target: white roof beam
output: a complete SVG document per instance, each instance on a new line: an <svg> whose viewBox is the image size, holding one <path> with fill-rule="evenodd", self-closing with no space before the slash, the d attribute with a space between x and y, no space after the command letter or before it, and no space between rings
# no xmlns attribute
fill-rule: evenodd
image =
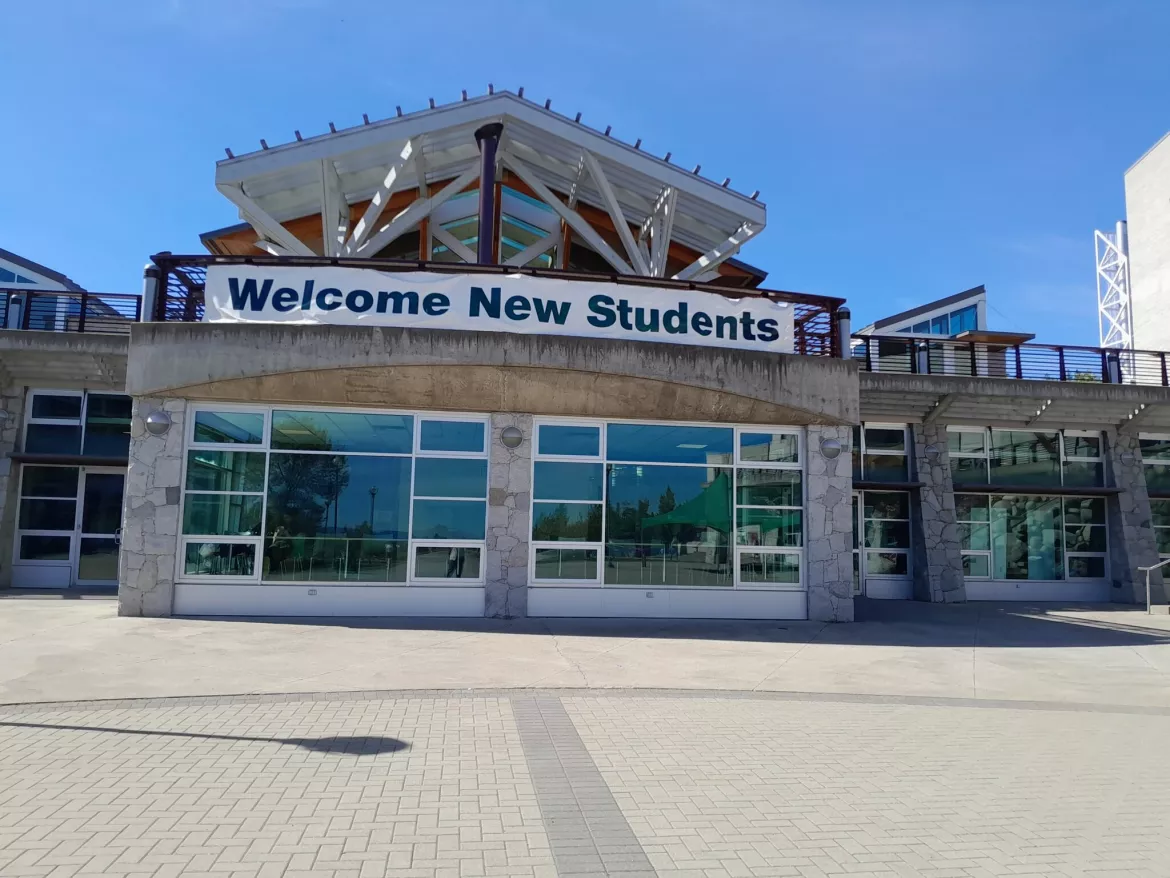
<svg viewBox="0 0 1170 878"><path fill-rule="evenodd" d="M479 176L479 169L476 165L469 168L432 196L418 199L370 237L356 253L361 257L371 257L400 235L417 225L423 218L429 216L433 210L461 191ZM438 227L433 227L432 234L437 233Z"/></svg>
<svg viewBox="0 0 1170 878"><path fill-rule="evenodd" d="M261 239L256 242L254 246L263 251L273 256L281 257L293 255L289 251L267 240Z"/></svg>
<svg viewBox="0 0 1170 878"><path fill-rule="evenodd" d="M322 226L325 256L332 257L339 256L349 232L349 211L347 202L343 194L339 176L332 159L322 159L320 163L321 168L322 204Z"/></svg>
<svg viewBox="0 0 1170 878"><path fill-rule="evenodd" d="M447 230L436 224L431 231L432 236L461 258L465 263L474 264L479 260L477 254L471 250Z"/></svg>
<svg viewBox="0 0 1170 878"><path fill-rule="evenodd" d="M395 190L401 186L401 175L412 159L417 147L415 140L408 140L392 160L378 189L374 194L363 217L356 225L349 239L344 245L344 255L351 256L362 246L376 222L389 202Z"/></svg>
<svg viewBox="0 0 1170 878"><path fill-rule="evenodd" d="M670 243L673 233L675 219L677 211L677 190L673 187L667 187L661 199L661 206L655 205L656 214L660 215L661 219L653 228L653 261L654 275L658 277L665 277L667 267Z"/></svg>
<svg viewBox="0 0 1170 878"><path fill-rule="evenodd" d="M634 275L634 269L619 256L576 211L570 210L560 200L529 168L511 154L505 152L500 154L504 165L512 171L532 189L540 199L550 207L613 267L621 274Z"/></svg>
<svg viewBox="0 0 1170 878"><path fill-rule="evenodd" d="M306 256L318 255L267 213L252 199L245 194L241 185L217 184L219 191L239 208L241 218L250 224L261 238L266 238L283 248L291 255Z"/></svg>
<svg viewBox="0 0 1170 878"><path fill-rule="evenodd" d="M673 279L683 281L691 280L726 261L737 253L744 243L757 234L762 228L746 222L738 230L725 241L713 248L675 275Z"/></svg>
<svg viewBox="0 0 1170 878"><path fill-rule="evenodd" d="M558 230L540 239L507 260L504 264L510 266L524 266L537 257L545 253L561 241L562 233Z"/></svg>
<svg viewBox="0 0 1170 878"><path fill-rule="evenodd" d="M638 248L613 191L597 159L590 152L584 151L583 159L589 170L590 175L596 184L602 197L603 202L629 258L638 273L644 276L650 276L650 267Z"/></svg>

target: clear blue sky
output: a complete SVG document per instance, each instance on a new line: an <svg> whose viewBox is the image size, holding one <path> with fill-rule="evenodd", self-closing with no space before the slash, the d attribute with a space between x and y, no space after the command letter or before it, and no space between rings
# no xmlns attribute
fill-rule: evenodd
<svg viewBox="0 0 1170 878"><path fill-rule="evenodd" d="M234 209L213 188L213 167L226 145L240 152L292 139L295 127L306 136L395 112L486 90L488 81L541 100L643 146L749 192L758 188L769 209L769 227L741 256L770 271L768 286L846 297L859 323L982 283L989 287L992 327L1035 331L1043 341L1097 344L1092 232L1123 218L1123 172L1170 127L1170 4L1162 0L1031 0L797 2L668 0L376 3L311 0L47 0L8 4L3 15L0 246L53 266L94 290L137 290L147 255L158 251L199 252L198 233L238 221Z"/></svg>

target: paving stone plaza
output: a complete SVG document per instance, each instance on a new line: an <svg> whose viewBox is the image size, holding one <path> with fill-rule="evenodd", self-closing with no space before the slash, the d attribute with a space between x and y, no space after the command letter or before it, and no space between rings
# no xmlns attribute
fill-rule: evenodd
<svg viewBox="0 0 1170 878"><path fill-rule="evenodd" d="M1170 622L1135 612L1031 612L938 606L909 617L885 614L848 627L794 623L789 630L736 623L702 630L673 623L621 629L509 628L484 621L465 631L254 623L251 652L240 652L239 627L216 621L117 619L106 602L12 601L0 626L0 719L0 876L86 876L419 876L924 876L1165 876L1170 873L1170 685ZM71 687L95 669L56 673L84 653L104 679L103 700L78 700ZM377 667L408 667L422 689L356 689L378 682ZM955 667L949 683L922 688L914 667ZM784 668L803 668L802 655L823 673L799 672L814 690L793 692ZM561 664L580 672L554 689L527 684L540 677L556 679ZM112 630L126 648L106 661L98 647ZM653 688L656 680L681 685L701 677L723 687ZM335 646L343 636L357 640L365 665ZM276 678L264 655L285 659L287 677ZM187 697L132 697L165 689ZM321 676L294 682L310 663ZM341 675L335 691L311 691ZM1083 689L1060 688L1080 675Z"/></svg>

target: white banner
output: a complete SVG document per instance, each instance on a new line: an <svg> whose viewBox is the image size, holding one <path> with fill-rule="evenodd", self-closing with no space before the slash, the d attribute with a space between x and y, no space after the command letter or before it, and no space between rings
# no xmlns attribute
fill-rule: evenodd
<svg viewBox="0 0 1170 878"><path fill-rule="evenodd" d="M428 272L393 273L341 267L279 267L236 265L207 267L204 321L387 326L560 335L674 343L792 353L794 321L792 305L756 297L730 299L714 293L517 275L443 274Z"/></svg>

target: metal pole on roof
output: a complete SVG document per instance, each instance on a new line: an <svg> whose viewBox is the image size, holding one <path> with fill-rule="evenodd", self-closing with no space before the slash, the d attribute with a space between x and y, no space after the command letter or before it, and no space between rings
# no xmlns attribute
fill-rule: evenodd
<svg viewBox="0 0 1170 878"><path fill-rule="evenodd" d="M844 306L837 309L838 341L838 347L837 356L847 360L851 358L851 313L848 307Z"/></svg>
<svg viewBox="0 0 1170 878"><path fill-rule="evenodd" d="M493 264L493 258L495 199L495 177L497 148L503 129L503 123L495 122L480 127L474 134L481 155L481 168L479 186L479 213L477 259L479 264Z"/></svg>
<svg viewBox="0 0 1170 878"><path fill-rule="evenodd" d="M152 262L145 265L143 275L143 284L139 318L140 322L148 322L156 320L157 297L161 272L157 265Z"/></svg>

